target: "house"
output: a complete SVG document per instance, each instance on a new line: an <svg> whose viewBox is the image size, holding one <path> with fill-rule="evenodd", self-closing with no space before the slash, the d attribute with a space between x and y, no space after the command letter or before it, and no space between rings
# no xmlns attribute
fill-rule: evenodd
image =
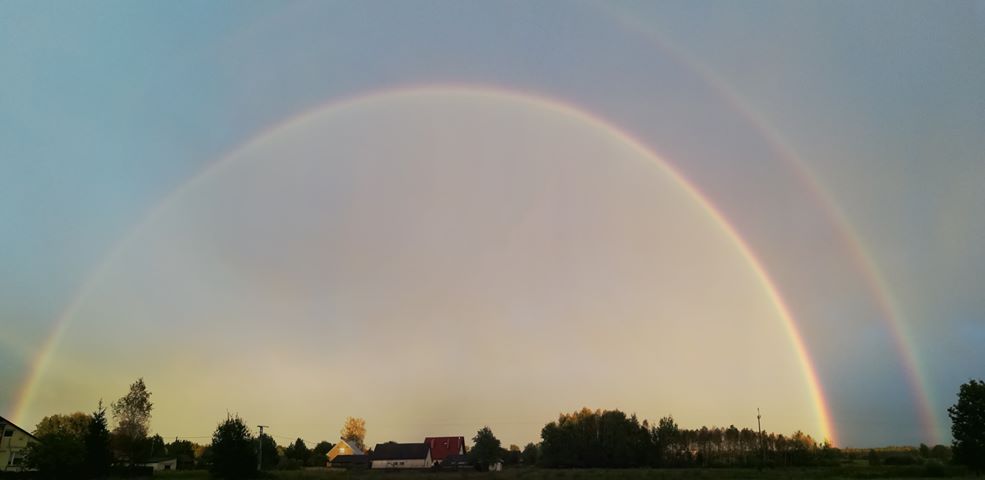
<svg viewBox="0 0 985 480"><path fill-rule="evenodd" d="M359 468L368 468L370 464L369 455L359 454L357 455L336 455L334 459L329 462L328 466L332 468L350 469Z"/></svg>
<svg viewBox="0 0 985 480"><path fill-rule="evenodd" d="M387 443L377 444L371 456L371 468L376 469L412 469L431 468L433 464L430 453L429 447L427 443L401 443L389 442Z"/></svg>
<svg viewBox="0 0 985 480"><path fill-rule="evenodd" d="M465 448L465 441L463 436L454 436L452 437L429 437L425 438L425 443L429 446L431 454L431 458L434 463L440 464L448 457L452 455L463 455L466 453Z"/></svg>
<svg viewBox="0 0 985 480"><path fill-rule="evenodd" d="M177 457L162 457L158 458L153 458L141 465L145 467L151 467L155 471L168 471L177 470L178 462Z"/></svg>
<svg viewBox="0 0 985 480"><path fill-rule="evenodd" d="M327 454L328 461L331 462L339 455L363 455L365 454L353 440L341 439Z"/></svg>
<svg viewBox="0 0 985 480"><path fill-rule="evenodd" d="M5 471L9 471L14 472L26 470L24 466L25 449L32 443L40 441L29 432L19 427L12 422L0 416L0 472Z"/></svg>

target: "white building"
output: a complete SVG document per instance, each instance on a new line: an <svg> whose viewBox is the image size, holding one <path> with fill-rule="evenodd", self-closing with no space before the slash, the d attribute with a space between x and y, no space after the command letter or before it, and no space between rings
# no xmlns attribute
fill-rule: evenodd
<svg viewBox="0 0 985 480"><path fill-rule="evenodd" d="M433 464L428 444L424 443L402 443L388 442L390 443L377 444L371 456L371 468L376 469L424 469L431 468Z"/></svg>
<svg viewBox="0 0 985 480"><path fill-rule="evenodd" d="M0 448L0 471L9 471L14 472L26 470L24 466L25 449L32 443L40 441L30 433L4 418L0 416Z"/></svg>
<svg viewBox="0 0 985 480"><path fill-rule="evenodd" d="M152 459L152 460L142 464L142 466L149 467L153 467L154 471L168 471L177 470L177 457L171 457L167 458Z"/></svg>

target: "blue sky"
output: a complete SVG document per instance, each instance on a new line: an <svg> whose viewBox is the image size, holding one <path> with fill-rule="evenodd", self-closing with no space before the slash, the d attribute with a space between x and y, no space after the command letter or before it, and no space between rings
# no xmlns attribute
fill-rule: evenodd
<svg viewBox="0 0 985 480"><path fill-rule="evenodd" d="M961 381L982 375L985 305L978 286L983 270L985 150L985 7L982 2L776 2L458 3L217 2L206 4L134 2L59 3L7 2L0 5L0 57L4 58L0 96L0 309L0 321L11 333L1 347L3 385L20 385L31 360L58 316L119 243L164 198L217 159L272 126L334 100L406 85L447 84L489 85L558 99L599 116L667 158L721 209L763 261L796 315L829 394L842 443L861 445L929 441L912 419L916 407L885 326L830 222L763 134L764 125L794 151L848 222L894 296L919 363L929 382L937 420L946 427L944 411ZM15 389L0 394L0 413L12 414ZM748 118L720 90L726 87L758 120ZM48 388L72 396L71 388L52 381ZM91 409L88 398L73 409ZM655 414L666 413L653 398Z"/></svg>

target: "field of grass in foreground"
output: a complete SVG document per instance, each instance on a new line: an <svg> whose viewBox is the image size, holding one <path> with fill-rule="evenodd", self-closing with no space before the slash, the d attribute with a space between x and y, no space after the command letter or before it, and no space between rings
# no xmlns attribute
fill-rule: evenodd
<svg viewBox="0 0 985 480"><path fill-rule="evenodd" d="M480 480L614 480L618 479L639 480L708 479L835 479L948 478L975 478L961 467L948 467L930 472L922 466L845 466L840 467L792 468L767 469L761 472L754 469L591 469L552 469L520 468L488 473L472 471L439 472L421 471L344 471L321 469L270 472L264 478L272 480ZM167 480L195 480L210 478L206 471L180 471L160 473L153 478Z"/></svg>

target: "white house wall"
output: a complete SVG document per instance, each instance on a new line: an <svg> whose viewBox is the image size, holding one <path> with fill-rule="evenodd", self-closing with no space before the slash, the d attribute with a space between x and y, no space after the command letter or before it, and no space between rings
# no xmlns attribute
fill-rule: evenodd
<svg viewBox="0 0 985 480"><path fill-rule="evenodd" d="M427 458L423 459L395 460L372 460L372 469L424 469L431 468L432 462L429 454Z"/></svg>
<svg viewBox="0 0 985 480"><path fill-rule="evenodd" d="M32 437L20 430L8 425L6 429L7 436L0 433L0 452L0 471L21 471L23 465L24 451L28 445L34 441Z"/></svg>

